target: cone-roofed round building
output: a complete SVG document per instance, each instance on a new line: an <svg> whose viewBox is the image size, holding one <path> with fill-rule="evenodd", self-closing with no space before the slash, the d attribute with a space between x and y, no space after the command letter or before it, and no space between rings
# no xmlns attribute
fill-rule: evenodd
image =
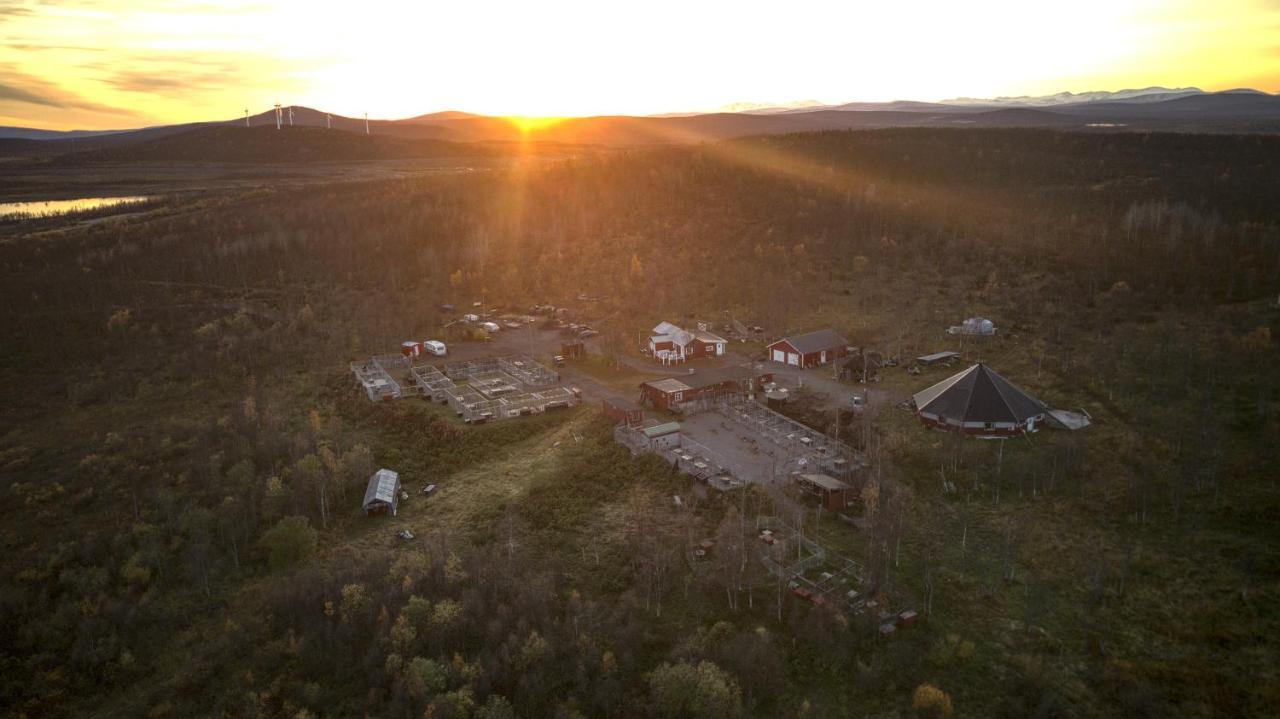
<svg viewBox="0 0 1280 719"><path fill-rule="evenodd" d="M942 430L984 436L1006 436L1036 431L1045 419L1047 408L1045 404L1014 385L984 364L978 363L914 395L917 416L926 426Z"/></svg>

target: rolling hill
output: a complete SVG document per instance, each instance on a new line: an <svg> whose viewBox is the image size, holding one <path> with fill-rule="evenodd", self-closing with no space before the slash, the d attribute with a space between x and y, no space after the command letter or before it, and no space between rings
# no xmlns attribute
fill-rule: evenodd
<svg viewBox="0 0 1280 719"><path fill-rule="evenodd" d="M0 159L81 154L86 158L133 157L222 159L228 161L306 161L314 158L377 159L404 152L413 157L440 152L447 146L414 144L426 140L460 143L545 143L623 147L712 142L747 136L835 130L910 127L1013 128L1241 133L1280 133L1280 97L1247 89L1209 94L1195 89L1151 88L1115 93L1064 94L1047 98L1000 98L989 101L854 103L827 107L655 116L601 116L568 118L530 128L508 119L449 110L397 120L353 118L306 107L293 107L292 129L331 127L343 133L327 139L311 136L287 151L270 145L264 155L242 155L237 131L274 132L276 121L274 109L245 118L144 128L106 133L59 133L14 127L0 133ZM155 142L139 152L120 152L119 148ZM338 149L336 138L347 138L354 144ZM367 134L380 139L371 142L350 140ZM196 134L191 131L212 128L222 132Z"/></svg>
<svg viewBox="0 0 1280 719"><path fill-rule="evenodd" d="M477 156L495 154L496 150L488 145L386 135L371 135L343 130L328 130L307 126L286 127L278 133L273 126L241 127L223 125L201 127L136 143L111 146L67 154L54 159L58 164L86 164L110 162L186 162L277 163L347 161Z"/></svg>

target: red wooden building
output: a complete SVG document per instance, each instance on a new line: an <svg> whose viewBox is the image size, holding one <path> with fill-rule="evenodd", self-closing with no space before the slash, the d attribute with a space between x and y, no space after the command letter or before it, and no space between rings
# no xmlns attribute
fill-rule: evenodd
<svg viewBox="0 0 1280 719"><path fill-rule="evenodd" d="M621 398L607 398L602 401L602 414L620 423L635 427L641 425L644 419L643 408L629 400Z"/></svg>
<svg viewBox="0 0 1280 719"><path fill-rule="evenodd" d="M828 328L800 335L785 337L772 343L767 347L768 359L783 364L805 368L826 364L846 355L849 351L848 340L832 329Z"/></svg>
<svg viewBox="0 0 1280 719"><path fill-rule="evenodd" d="M686 330L668 322L663 322L653 328L649 340L649 349L653 357L664 363L677 363L701 357L724 356L727 345L727 340L706 330Z"/></svg>
<svg viewBox="0 0 1280 719"><path fill-rule="evenodd" d="M704 370L688 374L647 381L641 384L641 400L656 408L679 412L682 406L698 400L707 399L726 394L755 393L774 378L772 372L754 369L750 367L729 367L718 369Z"/></svg>

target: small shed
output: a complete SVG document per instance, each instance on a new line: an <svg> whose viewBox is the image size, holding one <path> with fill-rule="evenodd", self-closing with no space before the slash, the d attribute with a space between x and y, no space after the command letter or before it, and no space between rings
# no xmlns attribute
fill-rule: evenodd
<svg viewBox="0 0 1280 719"><path fill-rule="evenodd" d="M916 362L919 366L926 367L937 364L949 362L960 358L961 356L958 352L952 351L943 351L917 357Z"/></svg>
<svg viewBox="0 0 1280 719"><path fill-rule="evenodd" d="M774 362L805 368L822 365L840 358L848 353L848 341L833 329L829 328L794 336L785 337L772 343L767 346L768 359Z"/></svg>
<svg viewBox="0 0 1280 719"><path fill-rule="evenodd" d="M397 471L382 468L370 477L363 502L363 509L366 515L377 513L389 513L394 517L397 512L401 485Z"/></svg>
<svg viewBox="0 0 1280 719"><path fill-rule="evenodd" d="M668 422L645 428L641 431L650 450L668 449L681 446L680 424L676 422Z"/></svg>
<svg viewBox="0 0 1280 719"><path fill-rule="evenodd" d="M644 409L634 402L623 398L605 398L602 402L602 414L618 423L625 424L629 426L638 426L644 421Z"/></svg>
<svg viewBox="0 0 1280 719"><path fill-rule="evenodd" d="M849 485L842 481L824 474L798 474L796 478L796 483L803 492L819 498L824 508L830 511L843 511L856 496L856 491Z"/></svg>
<svg viewBox="0 0 1280 719"><path fill-rule="evenodd" d="M839 375L841 379L863 382L876 381L884 364L883 355L879 352L858 348L851 348L849 353L839 364Z"/></svg>

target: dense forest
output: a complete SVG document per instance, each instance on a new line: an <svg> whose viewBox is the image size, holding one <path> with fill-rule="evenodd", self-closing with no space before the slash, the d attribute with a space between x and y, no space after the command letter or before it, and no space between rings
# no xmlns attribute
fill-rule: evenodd
<svg viewBox="0 0 1280 719"><path fill-rule="evenodd" d="M0 596L0 701L7 716L1153 716L1269 716L1277 704L1280 470L1280 137L1073 133L1026 130L885 130L803 134L515 162L498 169L395 180L180 193L122 219L35 218L0 224L0 372L0 508L5 551ZM862 621L788 600L767 576L742 576L733 561L687 562L689 543L711 535L722 548L741 546L743 517L795 509L792 498L758 489L676 511L669 498L689 483L656 458L631 458L593 408L474 428L421 401L372 407L349 384L346 363L440 330L439 304L476 301L518 309L542 302L578 307L620 351L658 319L732 314L782 333L833 324L858 343L904 354L935 349L944 327L977 312L996 317L1009 335L981 351L1047 401L1089 407L1098 424L1085 433L1039 435L996 456L991 444L947 442L886 407L858 441L874 456L880 491L862 535L822 516L818 529L920 603L922 626L887 643ZM414 545L399 544L358 512L365 481L374 468L388 465L459 489L423 513Z"/></svg>

